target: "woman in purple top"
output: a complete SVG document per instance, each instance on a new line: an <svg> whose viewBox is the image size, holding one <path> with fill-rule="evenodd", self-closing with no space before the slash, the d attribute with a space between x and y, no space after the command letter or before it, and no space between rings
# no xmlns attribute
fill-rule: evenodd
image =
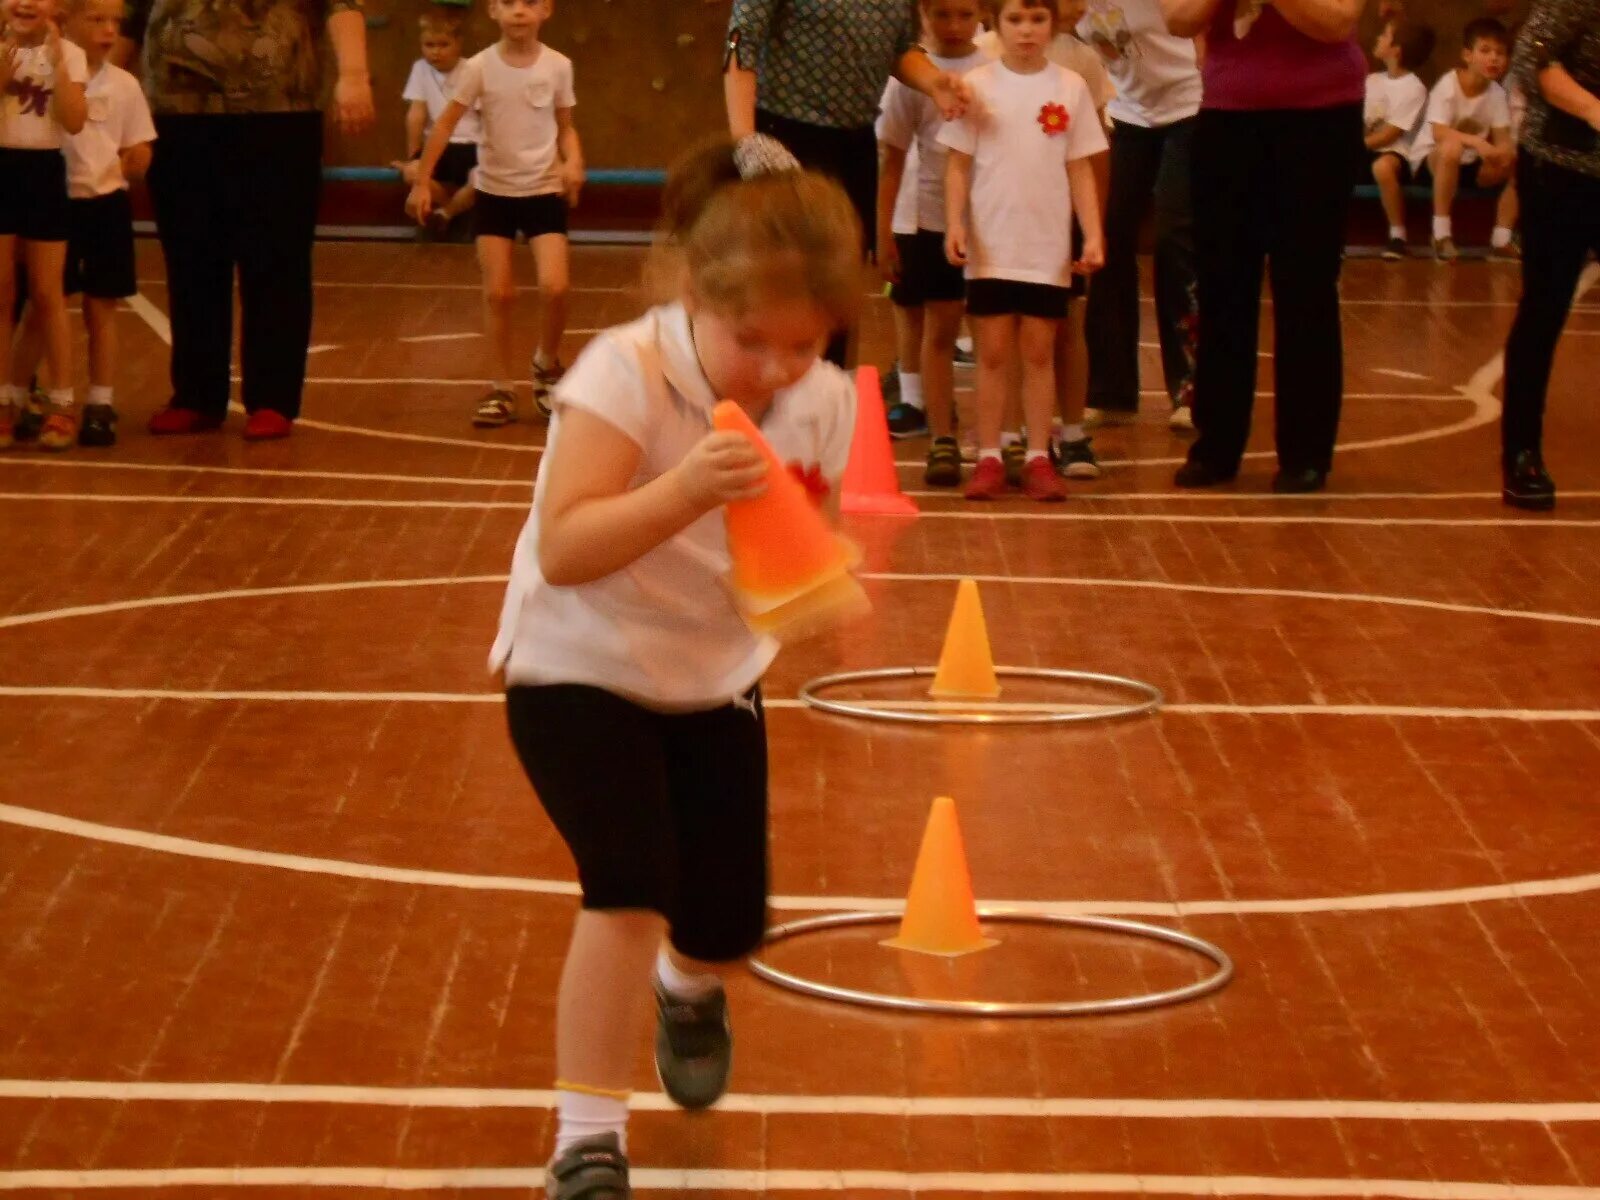
<svg viewBox="0 0 1600 1200"><path fill-rule="evenodd" d="M1194 134L1193 183L1200 327L1193 416L1199 435L1175 481L1179 487L1205 487L1234 479L1248 439L1257 371L1260 294L1264 269L1269 269L1274 303L1277 473L1272 488L1289 494L1321 490L1331 465L1344 388L1338 286L1348 202L1363 157L1362 114L1366 61L1353 34L1364 0L1161 0L1170 31L1181 36L1205 35L1204 95Z"/></svg>

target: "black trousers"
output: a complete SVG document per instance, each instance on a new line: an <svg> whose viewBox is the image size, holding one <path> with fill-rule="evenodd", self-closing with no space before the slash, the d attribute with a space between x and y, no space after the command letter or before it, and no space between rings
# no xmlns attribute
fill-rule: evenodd
<svg viewBox="0 0 1600 1200"><path fill-rule="evenodd" d="M1343 362L1338 285L1348 205L1364 150L1360 104L1308 110L1201 111L1195 127L1193 176L1199 321L1194 417L1199 435L1189 457L1223 471L1236 470L1249 436L1256 381L1262 275L1269 270L1274 303L1276 447L1283 470L1330 469L1343 397Z"/></svg>
<svg viewBox="0 0 1600 1200"><path fill-rule="evenodd" d="M157 116L158 137L148 181L167 270L172 334L171 377L174 405L222 417L228 404L233 317L233 280L237 269L240 296L242 400L247 410L275 409L293 420L300 412L312 318L311 259L319 195L323 134L321 113L296 113Z"/></svg>
<svg viewBox="0 0 1600 1200"><path fill-rule="evenodd" d="M874 128L830 128L797 121L758 108L756 116L757 130L782 142L804 167L834 177L844 188L861 222L863 258L871 257L875 243L877 187L877 144ZM847 334L839 333L830 339L825 355L828 360L842 367L846 365Z"/></svg>
<svg viewBox="0 0 1600 1200"><path fill-rule="evenodd" d="M1110 187L1104 220L1106 263L1092 280L1086 314L1089 361L1089 406L1102 410L1134 412L1139 404L1140 289L1137 258L1139 229L1153 197L1156 239L1154 261L1156 316L1167 392L1175 405L1188 404L1192 398L1196 343L1196 290L1191 182L1194 119L1154 129L1116 121L1112 130Z"/></svg>
<svg viewBox="0 0 1600 1200"><path fill-rule="evenodd" d="M1517 175L1522 204L1523 248L1523 286L1517 314L1506 346L1502 447L1507 462L1523 450L1541 450L1544 412L1556 349L1574 299L1575 289L1589 253L1600 255L1600 180L1524 153L1518 159Z"/></svg>

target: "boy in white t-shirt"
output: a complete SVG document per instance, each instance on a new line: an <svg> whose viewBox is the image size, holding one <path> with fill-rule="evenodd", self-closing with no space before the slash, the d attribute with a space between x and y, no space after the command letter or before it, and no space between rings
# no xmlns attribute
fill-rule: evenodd
<svg viewBox="0 0 1600 1200"><path fill-rule="evenodd" d="M528 237L535 257L542 309L538 345L531 369L535 409L549 417L548 393L562 375L558 349L564 329L570 276L567 211L577 203L584 176L580 142L571 115L575 105L572 60L540 42L539 33L551 10L550 0L491 0L490 12L503 34L498 42L466 62L451 101L437 119L422 156L411 202L422 222L431 212L433 175L457 127L470 110L477 107L482 122L473 229L483 277L487 331L496 360L493 388L479 403L472 421L477 427L500 427L516 419L511 318L515 298L513 251L518 234Z"/></svg>
<svg viewBox="0 0 1600 1200"><path fill-rule="evenodd" d="M1508 98L1498 80L1506 75L1509 42L1504 26L1490 17L1470 21L1463 31L1462 64L1442 77L1431 91L1425 122L1412 150L1412 168L1427 167L1434 192L1433 244L1435 256L1442 261L1453 261L1459 256L1453 236L1452 209L1459 187L1498 187L1509 179L1516 163Z"/></svg>
<svg viewBox="0 0 1600 1200"><path fill-rule="evenodd" d="M405 120L406 159L396 163L406 184L415 185L422 150L431 127L453 96L465 66L462 56L462 15L435 9L423 13L419 20L422 57L414 63L401 97L408 103ZM477 163L480 123L476 112L469 110L457 125L434 172L430 223L440 234L471 207L475 195L470 180Z"/></svg>
<svg viewBox="0 0 1600 1200"><path fill-rule="evenodd" d="M1372 155L1371 170L1390 227L1383 259L1394 262L1406 256L1405 206L1404 188L1411 178L1410 151L1419 132L1428 100L1428 90L1415 72L1431 56L1435 43L1434 31L1397 15L1389 19L1380 31L1372 53L1385 67L1367 77L1364 111L1365 144Z"/></svg>
<svg viewBox="0 0 1600 1200"><path fill-rule="evenodd" d="M113 378L116 355L116 313L121 301L137 292L132 209L128 191L130 180L142 178L150 164L156 131L142 88L132 75L107 60L119 37L123 13L123 0L69 0L65 33L85 54L89 78L85 88L86 122L81 130L64 141L69 197L69 225L64 294L81 294L88 340L89 390L77 439L79 446L104 447L116 444ZM18 345L11 379L20 385L34 374L43 350L43 331L33 306ZM52 378L70 386L70 376Z"/></svg>
<svg viewBox="0 0 1600 1200"><path fill-rule="evenodd" d="M38 435L41 448L59 450L75 444L77 436L70 358L70 336L63 285L69 223L66 165L60 150L65 137L81 130L87 117L84 87L89 75L83 50L62 38L56 23L56 0L3 0L0 9L6 30L5 53L0 54L0 449L14 444L16 419L26 394L11 383L13 319L19 249L45 336L53 388L49 394L50 408Z"/></svg>

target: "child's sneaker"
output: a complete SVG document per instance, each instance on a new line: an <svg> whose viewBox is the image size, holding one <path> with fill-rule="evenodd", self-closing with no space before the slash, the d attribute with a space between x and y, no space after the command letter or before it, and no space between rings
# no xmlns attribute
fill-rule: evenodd
<svg viewBox="0 0 1600 1200"><path fill-rule="evenodd" d="M957 487L961 480L961 454L955 438L946 436L935 438L927 454L924 481L928 486L943 487Z"/></svg>
<svg viewBox="0 0 1600 1200"><path fill-rule="evenodd" d="M512 394L502 389L495 389L484 396L479 402L473 416L472 422L475 427L484 428L499 428L516 420L515 399Z"/></svg>
<svg viewBox="0 0 1600 1200"><path fill-rule="evenodd" d="M654 986L658 1016L654 1053L657 1075L667 1096L684 1109L697 1110L711 1107L726 1091L731 1070L732 1038L725 993L719 984L711 995L699 1000L686 1000L670 993L657 981Z"/></svg>
<svg viewBox="0 0 1600 1200"><path fill-rule="evenodd" d="M925 411L907 403L895 403L887 410L887 424L892 439L901 440L924 435L929 431Z"/></svg>
<svg viewBox="0 0 1600 1200"><path fill-rule="evenodd" d="M1407 248L1405 240L1401 238L1390 238L1381 254L1382 260L1392 262L1404 260L1407 255Z"/></svg>
<svg viewBox="0 0 1600 1200"><path fill-rule="evenodd" d="M1001 458L1004 466L1006 483L1013 488L1022 486L1023 469L1026 459L1026 447L1021 440L1001 446Z"/></svg>
<svg viewBox="0 0 1600 1200"><path fill-rule="evenodd" d="M1491 244L1490 255L1492 259L1504 261L1520 261L1523 257L1521 247L1513 240L1498 247Z"/></svg>
<svg viewBox="0 0 1600 1200"><path fill-rule="evenodd" d="M1452 237L1434 238L1433 245L1433 250L1436 260L1443 262L1456 262L1459 257L1458 249Z"/></svg>
<svg viewBox="0 0 1600 1200"><path fill-rule="evenodd" d="M532 366L531 376L534 406L540 416L546 420L551 417L553 410L549 400L549 394L559 382L564 373L564 368L559 362L547 367L535 360Z"/></svg>
<svg viewBox="0 0 1600 1200"><path fill-rule="evenodd" d="M1067 490L1047 456L1038 456L1027 461L1023 469L1023 492L1029 499L1041 502L1058 502L1067 499Z"/></svg>
<svg viewBox="0 0 1600 1200"><path fill-rule="evenodd" d="M1060 473L1071 479L1093 480L1100 478L1101 470L1091 445L1091 439L1086 437L1072 441L1061 441L1057 451L1057 463Z"/></svg>
<svg viewBox="0 0 1600 1200"><path fill-rule="evenodd" d="M1174 432L1194 432L1195 428L1192 407L1186 403L1175 406L1169 418L1169 429Z"/></svg>
<svg viewBox="0 0 1600 1200"><path fill-rule="evenodd" d="M979 459L963 495L966 500L983 501L999 498L1009 490L1005 468L1000 459L986 456Z"/></svg>
<svg viewBox="0 0 1600 1200"><path fill-rule="evenodd" d="M628 1160L621 1152L619 1137L614 1133L603 1133L578 1142L550 1163L545 1174L547 1200L631 1200Z"/></svg>
<svg viewBox="0 0 1600 1200"><path fill-rule="evenodd" d="M78 445L85 447L97 448L114 446L116 442L116 431L117 413L110 404L87 404L84 408L82 425L78 435Z"/></svg>
<svg viewBox="0 0 1600 1200"><path fill-rule="evenodd" d="M66 450L77 444L79 429L77 419L70 413L63 411L55 411L46 416L39 432L38 445L40 449L55 452Z"/></svg>

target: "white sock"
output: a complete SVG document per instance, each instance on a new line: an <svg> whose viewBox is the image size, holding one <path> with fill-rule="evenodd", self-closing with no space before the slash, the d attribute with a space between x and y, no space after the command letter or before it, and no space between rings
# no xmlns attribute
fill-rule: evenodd
<svg viewBox="0 0 1600 1200"><path fill-rule="evenodd" d="M1439 240L1453 237L1453 222L1450 216L1437 216L1433 217L1433 236L1435 240Z"/></svg>
<svg viewBox="0 0 1600 1200"><path fill-rule="evenodd" d="M656 978L667 992L677 999L691 1002L701 1000L715 994L721 987L720 979L715 974L687 974L679 969L664 946L658 952L656 963Z"/></svg>
<svg viewBox="0 0 1600 1200"><path fill-rule="evenodd" d="M908 372L902 369L898 373L900 388L900 401L919 410L924 410L924 402L922 390L921 374Z"/></svg>
<svg viewBox="0 0 1600 1200"><path fill-rule="evenodd" d="M109 407L113 406L113 390L112 386L91 385L88 392L87 403L91 405L97 405Z"/></svg>
<svg viewBox="0 0 1600 1200"><path fill-rule="evenodd" d="M1048 459L1048 452L1044 450L1028 450L1025 458L1025 462L1030 463L1038 459Z"/></svg>
<svg viewBox="0 0 1600 1200"><path fill-rule="evenodd" d="M993 459L997 461L1001 460L1001 451L997 448L980 448L978 455L978 459L980 462L985 459Z"/></svg>
<svg viewBox="0 0 1600 1200"><path fill-rule="evenodd" d="M1081 423L1064 426L1061 435L1061 440L1068 443L1082 441L1087 437L1084 427Z"/></svg>
<svg viewBox="0 0 1600 1200"><path fill-rule="evenodd" d="M1513 232L1509 227L1497 225L1493 228L1490 245L1494 248L1503 248L1511 244Z"/></svg>
<svg viewBox="0 0 1600 1200"><path fill-rule="evenodd" d="M1003 432L1000 440L1002 448L1008 447L1021 441L1021 437L1020 433L1014 432Z"/></svg>
<svg viewBox="0 0 1600 1200"><path fill-rule="evenodd" d="M73 389L69 387L67 388L54 389L49 392L49 402L52 407L59 410L72 408L75 403L75 397Z"/></svg>
<svg viewBox="0 0 1600 1200"><path fill-rule="evenodd" d="M1390 225L1389 230L1389 236L1391 240L1397 240L1402 241L1406 240L1407 232L1405 226Z"/></svg>
<svg viewBox="0 0 1600 1200"><path fill-rule="evenodd" d="M609 1132L617 1134L622 1152L626 1154L627 1142L628 1101L624 1098L558 1089L557 1115L558 1119L555 1155L558 1156L582 1140Z"/></svg>

